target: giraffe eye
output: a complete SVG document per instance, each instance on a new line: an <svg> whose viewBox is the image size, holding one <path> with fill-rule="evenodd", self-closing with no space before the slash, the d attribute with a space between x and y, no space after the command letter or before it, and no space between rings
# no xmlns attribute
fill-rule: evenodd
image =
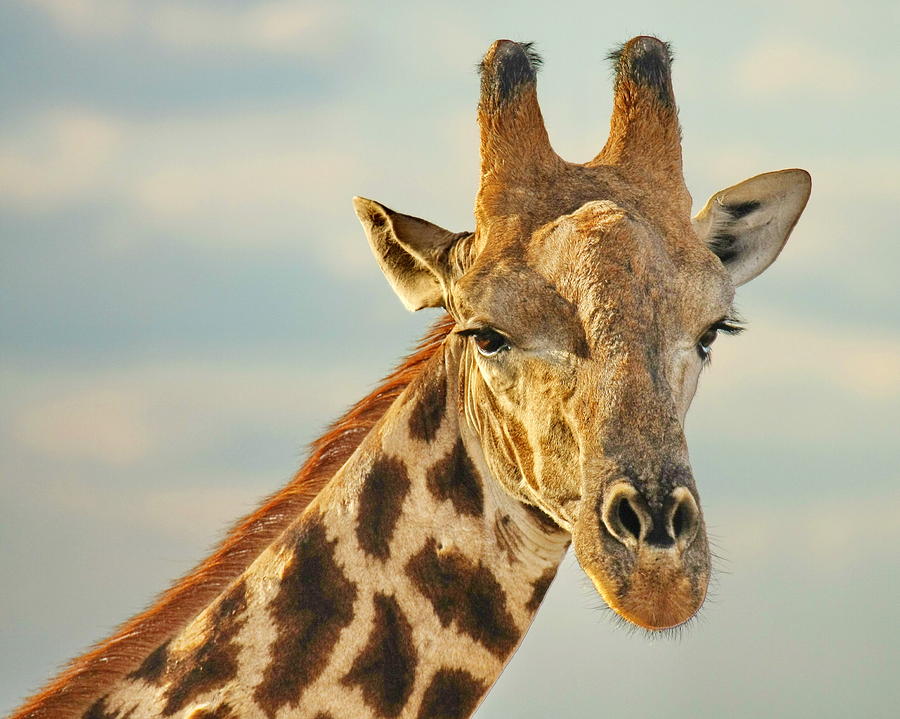
<svg viewBox="0 0 900 719"><path fill-rule="evenodd" d="M709 361L711 354L711 346L720 332L728 334L737 334L743 331L744 328L735 320L724 318L711 326L701 335L697 342L696 348L699 356L705 362Z"/></svg>
<svg viewBox="0 0 900 719"><path fill-rule="evenodd" d="M718 336L718 330L715 326L708 329L703 333L698 341L698 347L704 355L708 355L712 344Z"/></svg>
<svg viewBox="0 0 900 719"><path fill-rule="evenodd" d="M484 328L474 335L474 342L479 353L487 357L493 356L505 350L509 350L509 344L506 338L498 332L490 328Z"/></svg>
<svg viewBox="0 0 900 719"><path fill-rule="evenodd" d="M477 350L482 356L491 357L496 355L506 350L510 349L510 344L507 338L499 332L489 327L476 328L478 329L465 330L458 333L464 336L471 336Z"/></svg>

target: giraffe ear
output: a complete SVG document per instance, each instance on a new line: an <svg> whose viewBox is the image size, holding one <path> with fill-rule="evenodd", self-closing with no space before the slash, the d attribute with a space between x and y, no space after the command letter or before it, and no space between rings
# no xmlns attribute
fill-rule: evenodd
<svg viewBox="0 0 900 719"><path fill-rule="evenodd" d="M444 306L446 282L449 278L449 265L450 250L456 242L472 233L453 233L419 218L396 212L372 200L354 197L354 208L365 230L372 250L379 265L396 293L408 309L413 311L427 307Z"/></svg>
<svg viewBox="0 0 900 719"><path fill-rule="evenodd" d="M742 285L760 274L776 259L807 203L811 188L811 178L805 170L789 169L759 175L714 194L703 209L692 220L695 232L719 258L730 273L735 286Z"/></svg>

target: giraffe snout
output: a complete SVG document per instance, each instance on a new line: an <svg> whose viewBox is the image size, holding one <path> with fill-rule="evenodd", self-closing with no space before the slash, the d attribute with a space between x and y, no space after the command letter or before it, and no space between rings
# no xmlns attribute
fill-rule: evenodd
<svg viewBox="0 0 900 719"><path fill-rule="evenodd" d="M609 607L625 619L644 628L656 630L677 626L689 620L699 609L705 599L709 576L709 553L701 511L690 485L692 480L687 473L680 481L665 481L648 484L623 478L610 484L593 503L584 503L573 533L575 551L580 563Z"/></svg>

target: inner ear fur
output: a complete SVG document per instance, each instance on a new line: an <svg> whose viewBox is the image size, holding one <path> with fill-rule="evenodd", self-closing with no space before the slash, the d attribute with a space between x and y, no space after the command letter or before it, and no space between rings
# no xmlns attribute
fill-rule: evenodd
<svg viewBox="0 0 900 719"><path fill-rule="evenodd" d="M735 286L744 284L764 271L778 256L807 203L811 189L811 177L804 169L787 169L758 175L714 194L692 221L696 233L719 258L731 275Z"/></svg>
<svg viewBox="0 0 900 719"><path fill-rule="evenodd" d="M396 293L406 307L412 311L428 307L445 306L445 289L450 278L450 260L451 250L456 242L472 235L468 232L454 233L420 218L396 212L373 200L355 196L353 202L356 213L366 232L370 246L381 269Z"/></svg>

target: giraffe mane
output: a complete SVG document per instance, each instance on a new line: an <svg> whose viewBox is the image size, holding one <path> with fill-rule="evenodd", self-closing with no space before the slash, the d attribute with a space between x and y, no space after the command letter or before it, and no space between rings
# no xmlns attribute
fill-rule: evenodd
<svg viewBox="0 0 900 719"><path fill-rule="evenodd" d="M68 716L84 708L86 703L102 695L103 689L135 669L148 654L191 620L238 577L269 544L298 516L353 453L376 423L437 352L455 324L450 315L444 315L435 322L416 347L373 391L354 405L323 434L311 444L308 458L287 485L264 500L255 511L239 520L230 530L214 552L160 595L153 604L121 625L110 637L97 643L84 654L72 660L64 670L38 693L29 698L10 719Z"/></svg>

